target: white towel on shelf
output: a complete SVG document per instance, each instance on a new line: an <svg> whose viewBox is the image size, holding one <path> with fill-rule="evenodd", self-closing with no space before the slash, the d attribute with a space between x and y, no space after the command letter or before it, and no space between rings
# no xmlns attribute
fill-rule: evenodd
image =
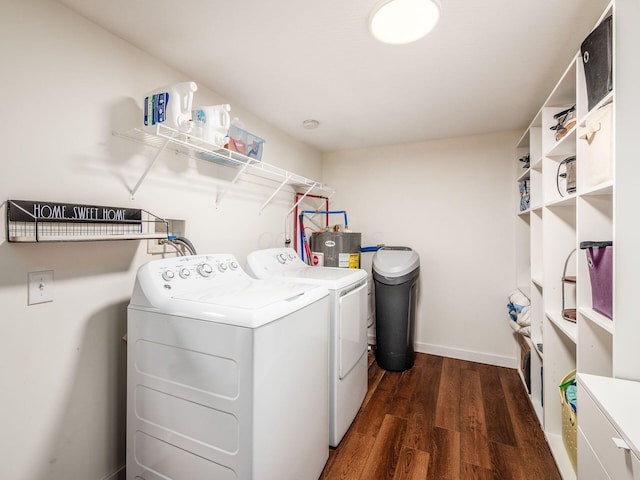
<svg viewBox="0 0 640 480"><path fill-rule="evenodd" d="M515 322L511 321L509 323L514 331L518 334L525 336L530 337L530 326L521 326L519 325Z"/></svg>
<svg viewBox="0 0 640 480"><path fill-rule="evenodd" d="M509 303L508 307L509 309L510 325L516 333L526 336L530 336L530 302L528 298L518 290L508 295Z"/></svg>
<svg viewBox="0 0 640 480"><path fill-rule="evenodd" d="M517 316L517 324L521 326L530 326L531 322L530 321L530 308L531 307L527 306L522 309L522 310Z"/></svg>
<svg viewBox="0 0 640 480"><path fill-rule="evenodd" d="M523 294L519 291L514 291L509 295L509 299L510 303L524 307L525 306L529 306L530 302L528 298Z"/></svg>

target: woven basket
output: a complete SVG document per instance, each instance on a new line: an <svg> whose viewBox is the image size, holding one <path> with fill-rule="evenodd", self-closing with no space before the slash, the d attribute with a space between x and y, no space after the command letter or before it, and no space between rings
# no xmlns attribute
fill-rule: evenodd
<svg viewBox="0 0 640 480"><path fill-rule="evenodd" d="M565 395L566 387L562 387L576 377L576 370L573 370L562 379L559 390L561 400L562 438L570 460L574 468L577 472L577 414L573 410L571 406L567 401Z"/></svg>

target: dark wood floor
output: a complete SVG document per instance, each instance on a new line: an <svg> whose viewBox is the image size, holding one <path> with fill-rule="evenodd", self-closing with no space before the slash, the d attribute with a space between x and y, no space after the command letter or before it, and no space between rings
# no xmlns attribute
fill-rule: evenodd
<svg viewBox="0 0 640 480"><path fill-rule="evenodd" d="M424 354L417 354L414 368L402 373L381 370L370 355L369 389L361 409L349 430L337 448L332 450L320 480L354 479L373 480L391 479L396 480L501 479L556 480L561 478L516 370Z"/></svg>

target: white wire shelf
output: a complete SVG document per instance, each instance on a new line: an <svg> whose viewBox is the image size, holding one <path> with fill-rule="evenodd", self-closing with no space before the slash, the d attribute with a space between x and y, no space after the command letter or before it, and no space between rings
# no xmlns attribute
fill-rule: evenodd
<svg viewBox="0 0 640 480"><path fill-rule="evenodd" d="M156 125L152 131L145 130L138 128L122 133L113 132L115 136L133 140L159 150L130 193L133 198L158 157L166 148L189 157L212 162L240 169L231 183L233 186L243 174L247 173L271 180L280 182L280 184L262 207L263 209L285 185L290 185L298 189L304 190L305 195L315 191L321 192L326 196L331 196L336 190L324 184L261 161L218 146L199 138L162 125ZM218 194L215 202L219 204L228 189Z"/></svg>

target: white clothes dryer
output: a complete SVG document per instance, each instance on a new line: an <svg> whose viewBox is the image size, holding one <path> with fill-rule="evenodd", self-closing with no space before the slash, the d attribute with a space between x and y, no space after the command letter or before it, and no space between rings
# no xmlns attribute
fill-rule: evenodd
<svg viewBox="0 0 640 480"><path fill-rule="evenodd" d="M328 458L328 388L327 371L329 294L326 288L276 280L256 280L246 274L232 255L217 254L182 257L152 261L139 269L128 312L127 459L126 480L273 480L294 479L317 480Z"/></svg>
<svg viewBox="0 0 640 480"><path fill-rule="evenodd" d="M329 446L337 446L352 423L361 406L367 391L368 374L367 365L367 301L368 295L367 274L364 270L333 267L313 267L304 263L292 248L273 248L251 252L247 258L247 271L257 278L271 278L276 277L305 284L321 285L329 290L331 302L329 349Z"/></svg>

